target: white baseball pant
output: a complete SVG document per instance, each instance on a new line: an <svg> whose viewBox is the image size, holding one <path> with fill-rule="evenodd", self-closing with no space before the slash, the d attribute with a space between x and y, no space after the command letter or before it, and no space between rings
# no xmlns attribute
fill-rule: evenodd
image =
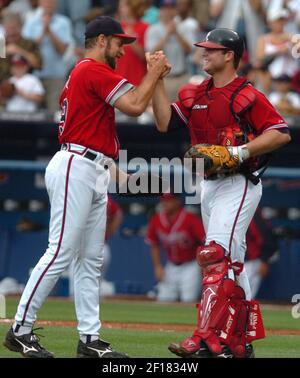
<svg viewBox="0 0 300 378"><path fill-rule="evenodd" d="M249 225L253 217L262 195L262 184L254 185L242 175L238 174L233 176L213 180L203 180L201 190L201 209L203 222L206 233L206 244L212 241L214 241L225 249L227 256L229 253L232 262L244 263L246 248L245 236ZM237 278L237 283L244 289L247 299L251 300L251 291L248 278L244 266L243 270Z"/></svg>
<svg viewBox="0 0 300 378"><path fill-rule="evenodd" d="M102 253L106 226L107 189L109 178L109 171L84 157L65 151L59 151L51 160L46 170L45 180L51 206L51 214L49 232L49 241L48 248L33 270L20 301L15 320L25 326L31 326L36 319L36 314L42 304L53 288L59 277L74 259L74 287L75 305L78 322L78 330L80 335L98 335L101 324L99 317L99 291L100 273L103 257ZM96 186L99 182L99 176L102 187L100 193L96 190ZM74 145L79 151L81 146Z"/></svg>
<svg viewBox="0 0 300 378"><path fill-rule="evenodd" d="M158 285L158 291L157 300L169 302L170 301L195 302L199 300L201 289L201 270L196 260L192 260L194 261L184 263L180 265L176 265L168 261L165 267L165 276L163 280Z"/></svg>

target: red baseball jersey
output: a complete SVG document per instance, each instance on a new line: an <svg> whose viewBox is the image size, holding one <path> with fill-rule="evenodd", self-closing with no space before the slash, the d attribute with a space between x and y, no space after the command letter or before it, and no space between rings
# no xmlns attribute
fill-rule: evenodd
<svg viewBox="0 0 300 378"><path fill-rule="evenodd" d="M107 230L105 231L108 231L109 225L114 219L114 218L119 216L123 214L123 212L121 208L118 203L114 201L111 195L108 195L107 210ZM106 232L105 237L105 241L107 241L108 240L110 235Z"/></svg>
<svg viewBox="0 0 300 378"><path fill-rule="evenodd" d="M106 65L89 58L87 58L78 62L71 74L62 92L60 99L60 103L62 110L62 114L61 121L59 125L59 143L72 143L81 145L95 150L113 158L117 158L119 149L119 143L116 131L114 107L114 103L123 95L133 87L128 81L116 73L113 69Z"/></svg>
<svg viewBox="0 0 300 378"><path fill-rule="evenodd" d="M256 211L247 231L246 238L247 249L245 258L248 260L253 260L259 258L266 262L274 255L278 248L276 237L275 239L272 229L272 224L268 220L264 219L261 213L260 209Z"/></svg>
<svg viewBox="0 0 300 378"><path fill-rule="evenodd" d="M223 143L223 134L230 134L231 129L236 132L237 124L230 109L230 97L243 81L242 77L236 79L223 88L217 88L213 85L209 86L207 80L197 87L191 106L187 107L182 101L178 101L172 104L172 109L173 115L171 120L170 127L179 127L186 126L190 129L191 140L192 144L203 143L226 145L229 143ZM263 94L249 84L249 89L253 94L255 99L252 105L242 114L243 122L251 125L254 135L257 136L267 131L274 129L288 131L288 127L285 121ZM243 140L239 141L237 136L236 145L243 144Z"/></svg>
<svg viewBox="0 0 300 378"><path fill-rule="evenodd" d="M146 235L146 242L151 245L159 245L166 251L168 260L176 264L180 264L194 260L196 257L197 248L204 242L205 234L202 222L195 214L188 212L182 209L178 214L175 220L171 223L166 214L167 213L161 212L156 214L151 218Z"/></svg>
<svg viewBox="0 0 300 378"><path fill-rule="evenodd" d="M258 225L254 222L256 221L252 220L247 231L246 238L247 250L246 254L247 258L247 260L253 260L261 257L263 242L263 236L260 231Z"/></svg>
<svg viewBox="0 0 300 378"><path fill-rule="evenodd" d="M122 210L118 203L114 201L112 197L109 195L108 194L107 211L107 220L109 221L115 217L116 216L120 214L122 214Z"/></svg>

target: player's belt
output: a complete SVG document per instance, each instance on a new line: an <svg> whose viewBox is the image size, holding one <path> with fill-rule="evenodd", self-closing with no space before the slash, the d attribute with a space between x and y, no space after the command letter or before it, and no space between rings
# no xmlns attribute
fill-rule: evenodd
<svg viewBox="0 0 300 378"><path fill-rule="evenodd" d="M216 180L222 178L224 178L238 174L240 172L229 172L227 173L216 173L211 175L207 177L204 178L207 180Z"/></svg>
<svg viewBox="0 0 300 378"><path fill-rule="evenodd" d="M63 150L71 152L79 155L88 159L92 161L109 160L110 158L99 152L95 151L83 146L71 143L65 143L61 145L61 150Z"/></svg>

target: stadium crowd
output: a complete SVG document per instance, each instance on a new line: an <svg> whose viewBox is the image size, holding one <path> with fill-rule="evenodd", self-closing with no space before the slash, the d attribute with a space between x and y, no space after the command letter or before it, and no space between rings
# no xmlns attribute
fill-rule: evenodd
<svg viewBox="0 0 300 378"><path fill-rule="evenodd" d="M12 112L33 112L39 109L46 109L52 112L59 111L59 95L71 69L83 57L85 24L95 17L103 14L113 16L121 22L126 32L138 36L137 42L131 45L125 46L126 54L120 59L117 71L135 85L140 83L146 72L145 51L164 50L173 68L166 81L168 94L171 100L176 99L178 89L187 81L199 83L205 78L205 74L201 69L201 49L194 49L194 43L202 38L215 27L228 27L236 30L244 37L247 48L240 66L240 74L245 75L256 87L264 92L283 115L300 115L300 61L299 56L300 28L300 2L295 0L112 0L1 0L0 5L0 35L5 36L6 50L6 58L0 59L0 104L4 110Z"/></svg>

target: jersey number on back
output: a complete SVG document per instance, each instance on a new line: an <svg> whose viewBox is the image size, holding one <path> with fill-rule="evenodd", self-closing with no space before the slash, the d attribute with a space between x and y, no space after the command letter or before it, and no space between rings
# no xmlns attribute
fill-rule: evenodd
<svg viewBox="0 0 300 378"><path fill-rule="evenodd" d="M65 124L67 117L68 105L68 101L66 97L63 102L62 109L61 117L59 125L59 134L62 135L64 130Z"/></svg>

